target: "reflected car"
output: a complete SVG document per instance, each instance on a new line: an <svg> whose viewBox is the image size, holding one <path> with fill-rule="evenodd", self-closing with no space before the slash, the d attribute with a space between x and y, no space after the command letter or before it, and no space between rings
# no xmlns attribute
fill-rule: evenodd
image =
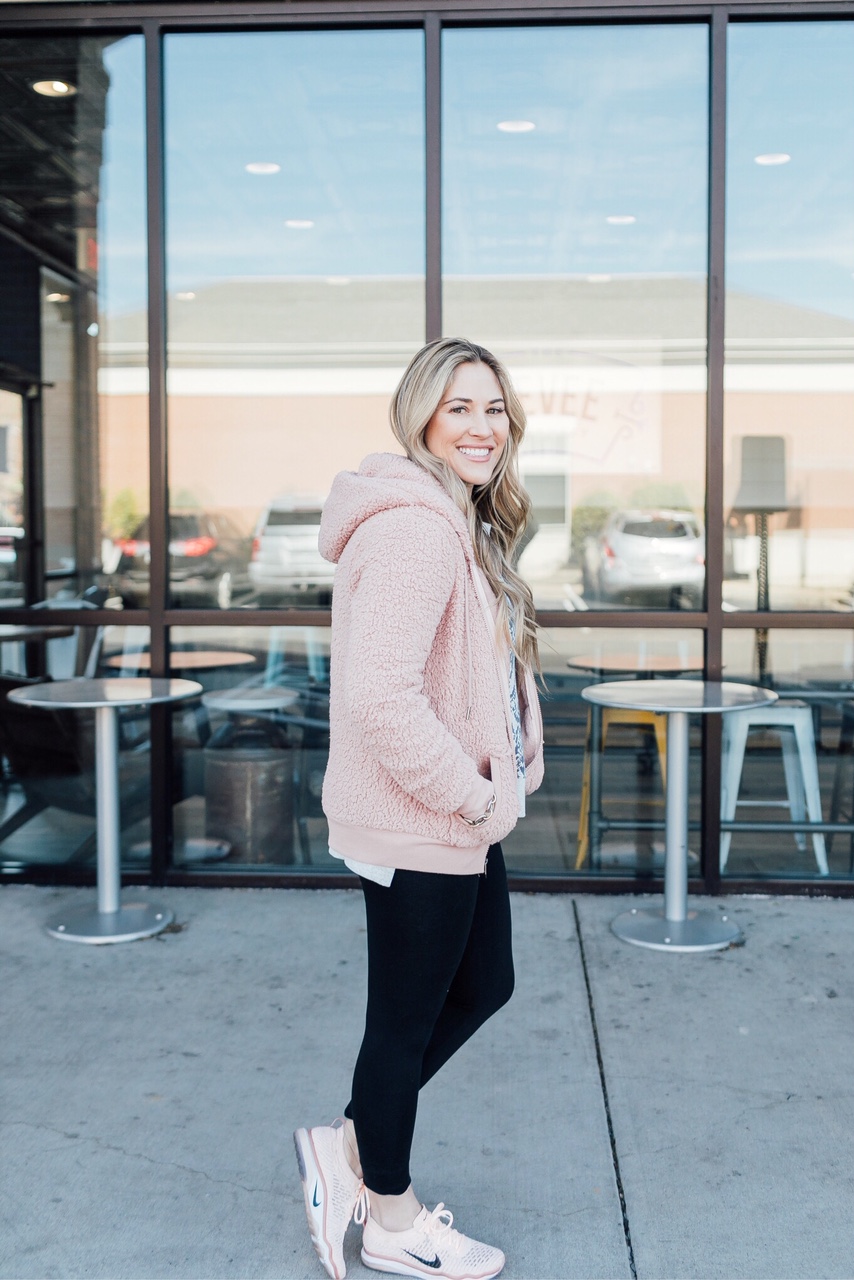
<svg viewBox="0 0 854 1280"><path fill-rule="evenodd" d="M628 510L612 514L599 536L587 539L584 550L583 573L585 597L608 602L623 599L628 596L659 600L663 596L671 607L686 603L694 607L701 607L705 578L705 550L703 529L692 512L684 510Z"/></svg>
<svg viewBox="0 0 854 1280"><path fill-rule="evenodd" d="M323 498L288 495L273 499L259 518L253 541L249 575L259 605L276 605L284 603L309 603L324 606L331 602L334 565L323 559L318 549L318 540Z"/></svg>
<svg viewBox="0 0 854 1280"><path fill-rule="evenodd" d="M23 604L23 590L18 559L24 536L24 530L20 525L0 526L0 599L20 599Z"/></svg>
<svg viewBox="0 0 854 1280"><path fill-rule="evenodd" d="M251 544L249 537L241 533L231 518L220 513L174 511L170 514L169 533L169 567L171 600L179 606L230 608L236 595L248 593L250 587L248 572ZM149 600L150 550L149 522L147 516L129 538L116 540L121 553L114 578L115 587L126 607L146 607Z"/></svg>

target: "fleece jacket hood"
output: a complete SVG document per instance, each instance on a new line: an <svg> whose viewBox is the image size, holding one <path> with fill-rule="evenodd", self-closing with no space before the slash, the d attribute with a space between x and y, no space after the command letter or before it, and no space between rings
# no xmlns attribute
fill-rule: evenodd
<svg viewBox="0 0 854 1280"><path fill-rule="evenodd" d="M337 564L349 540L362 523L376 514L402 507L420 506L445 517L456 531L468 561L473 559L467 523L464 516L440 482L421 466L405 457L389 453L377 453L366 456L357 472L343 471L336 476L323 509L318 545L321 554L326 560Z"/></svg>

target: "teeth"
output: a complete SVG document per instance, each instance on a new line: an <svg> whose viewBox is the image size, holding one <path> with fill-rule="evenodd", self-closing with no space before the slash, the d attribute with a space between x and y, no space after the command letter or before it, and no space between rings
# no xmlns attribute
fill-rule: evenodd
<svg viewBox="0 0 854 1280"><path fill-rule="evenodd" d="M485 448L474 448L458 447L458 450L466 456L479 459L488 457L489 453L489 449Z"/></svg>

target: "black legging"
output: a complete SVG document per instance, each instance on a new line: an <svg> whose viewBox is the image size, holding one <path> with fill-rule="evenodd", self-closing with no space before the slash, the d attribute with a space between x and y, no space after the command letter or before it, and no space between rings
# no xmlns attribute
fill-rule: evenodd
<svg viewBox="0 0 854 1280"><path fill-rule="evenodd" d="M465 876L396 870L390 887L362 879L366 907L368 950L368 995L365 1032L354 1072L351 1101L344 1113L354 1120L365 1184L378 1195L402 1194L410 1185L409 1158L416 1117L418 1091L494 1012L510 999L514 984L509 893L500 843L489 847L487 874Z"/></svg>

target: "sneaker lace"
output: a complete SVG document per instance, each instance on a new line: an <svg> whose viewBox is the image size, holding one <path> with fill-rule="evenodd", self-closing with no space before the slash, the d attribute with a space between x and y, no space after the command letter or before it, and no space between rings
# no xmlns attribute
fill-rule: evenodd
<svg viewBox="0 0 854 1280"><path fill-rule="evenodd" d="M368 1190L363 1181L361 1182L359 1191L355 1206L353 1215L355 1223L361 1226L365 1224L369 1215L370 1205L370 1196Z"/></svg>
<svg viewBox="0 0 854 1280"><path fill-rule="evenodd" d="M443 1249L450 1248L456 1255L460 1253L464 1240L463 1234L453 1229L453 1214L440 1202L428 1217L424 1224L424 1229L436 1244L438 1253L440 1244Z"/></svg>

